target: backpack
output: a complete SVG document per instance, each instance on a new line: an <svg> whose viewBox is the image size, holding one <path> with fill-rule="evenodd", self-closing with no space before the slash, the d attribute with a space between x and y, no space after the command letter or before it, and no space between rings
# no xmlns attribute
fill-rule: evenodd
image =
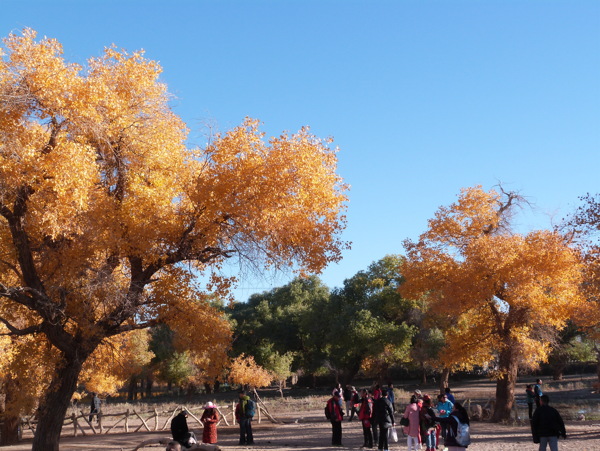
<svg viewBox="0 0 600 451"><path fill-rule="evenodd" d="M256 408L256 403L252 399L248 399L248 400L245 407L245 414L246 418L253 418L255 414Z"/></svg>
<svg viewBox="0 0 600 451"><path fill-rule="evenodd" d="M468 446L471 442L470 435L470 429L469 424L460 422L460 420L454 415L451 416L456 420L457 424L457 430L455 438L456 443L460 446L464 446L464 447ZM449 429L452 431L452 428Z"/></svg>
<svg viewBox="0 0 600 451"><path fill-rule="evenodd" d="M324 409L326 419L330 420L331 418L331 413L329 407L329 402L325 407L325 411Z"/></svg>

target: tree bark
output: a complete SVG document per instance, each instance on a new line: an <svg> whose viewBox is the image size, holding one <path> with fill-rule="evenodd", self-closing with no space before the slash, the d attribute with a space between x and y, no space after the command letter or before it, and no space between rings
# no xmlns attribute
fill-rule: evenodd
<svg viewBox="0 0 600 451"><path fill-rule="evenodd" d="M448 368L443 368L442 372L440 375L440 379L439 383L440 393L444 393L445 389L449 386L449 381L450 369Z"/></svg>
<svg viewBox="0 0 600 451"><path fill-rule="evenodd" d="M4 415L2 418L3 423L0 432L0 446L4 446L17 444L19 440L19 435L18 433L20 421L20 416L8 416Z"/></svg>
<svg viewBox="0 0 600 451"><path fill-rule="evenodd" d="M71 354L63 357L63 365L56 371L48 388L39 408L39 422L33 440L32 451L59 451L59 442L65 416L73 394L77 386L77 381L82 368L83 363L90 353L82 356L75 351Z"/></svg>
<svg viewBox="0 0 600 451"><path fill-rule="evenodd" d="M499 369L501 374L497 381L496 392L496 404L493 415L492 420L497 422L510 419L512 409L515 399L514 392L518 371L518 353L513 346L508 345L500 354L499 363Z"/></svg>
<svg viewBox="0 0 600 451"><path fill-rule="evenodd" d="M19 427L20 419L19 415L6 412L11 412L11 405L14 401L14 396L19 388L18 381L9 377L5 382L3 386L5 397L4 407L2 409L2 426L0 430L0 445L10 445L18 443L19 439L18 429Z"/></svg>

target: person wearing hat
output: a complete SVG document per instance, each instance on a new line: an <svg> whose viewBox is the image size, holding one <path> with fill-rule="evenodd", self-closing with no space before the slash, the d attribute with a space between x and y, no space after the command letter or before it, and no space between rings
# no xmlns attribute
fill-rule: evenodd
<svg viewBox="0 0 600 451"><path fill-rule="evenodd" d="M217 424L220 418L218 411L215 405L211 402L207 402L207 403L204 407L204 411L201 417L201 421L204 426L202 440L203 443L210 444L217 444Z"/></svg>
<svg viewBox="0 0 600 451"><path fill-rule="evenodd" d="M177 416L175 416L171 422L171 431L173 439L179 443L184 447L189 448L196 443L196 438L194 433L189 430L187 423L188 412L186 410L182 410Z"/></svg>

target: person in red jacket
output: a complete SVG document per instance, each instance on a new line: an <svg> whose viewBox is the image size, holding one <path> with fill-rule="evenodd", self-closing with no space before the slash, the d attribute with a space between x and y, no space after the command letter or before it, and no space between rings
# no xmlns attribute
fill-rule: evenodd
<svg viewBox="0 0 600 451"><path fill-rule="evenodd" d="M342 424L344 412L342 406L340 393L337 391L335 391L332 398L327 401L326 409L327 417L330 421L332 425L332 446L342 446Z"/></svg>
<svg viewBox="0 0 600 451"><path fill-rule="evenodd" d="M358 417L361 421L363 430L364 441L363 448L373 448L373 442L374 444L373 436L371 428L372 427L373 407L373 400L370 395L368 389L362 389L362 396L358 413Z"/></svg>

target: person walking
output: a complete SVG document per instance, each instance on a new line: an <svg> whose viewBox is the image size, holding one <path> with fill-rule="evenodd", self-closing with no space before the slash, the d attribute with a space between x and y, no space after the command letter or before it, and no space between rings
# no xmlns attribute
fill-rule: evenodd
<svg viewBox="0 0 600 451"><path fill-rule="evenodd" d="M235 415L240 427L240 432L239 445L252 445L254 442L251 422L254 415L254 403L246 393L244 390L239 392L239 401L236 407Z"/></svg>
<svg viewBox="0 0 600 451"><path fill-rule="evenodd" d="M387 391L385 390L381 392L381 397L374 401L374 406L375 416L379 427L378 450L388 451L389 446L388 443L388 429L393 426L395 426L394 414L392 406L387 396Z"/></svg>
<svg viewBox="0 0 600 451"><path fill-rule="evenodd" d="M97 393L93 392L92 395L91 405L90 408L91 408L89 418L88 417L90 424L95 415L96 417L97 422L101 421L100 420L100 416L99 418L101 408L102 400L98 397Z"/></svg>
<svg viewBox="0 0 600 451"><path fill-rule="evenodd" d="M218 411L216 407L212 402L208 402L204 407L204 411L200 419L204 427L203 431L202 442L208 444L217 444L217 424L220 418Z"/></svg>
<svg viewBox="0 0 600 451"><path fill-rule="evenodd" d="M551 451L558 451L558 440L559 436L566 440L566 431L563 419L557 410L549 405L549 398L547 394L540 397L540 406L534 412L531 422L532 433L534 443L539 443L539 451L546 451L548 444Z"/></svg>
<svg viewBox="0 0 600 451"><path fill-rule="evenodd" d="M341 396L339 391L334 391L333 396L327 401L326 408L326 415L332 426L332 446L342 446L342 426L344 411L341 402Z"/></svg>
<svg viewBox="0 0 600 451"><path fill-rule="evenodd" d="M373 401L368 390L363 388L362 392L362 396L358 413L358 417L361 422L363 430L363 435L364 439L363 446L365 448L373 448L374 441L372 432L371 427L372 427L373 409Z"/></svg>
<svg viewBox="0 0 600 451"><path fill-rule="evenodd" d="M411 397L410 402L405 409L403 416L404 418L408 419L409 425L404 427L404 432L407 437L407 443L408 451L418 451L420 447L420 415L419 398L414 393Z"/></svg>

